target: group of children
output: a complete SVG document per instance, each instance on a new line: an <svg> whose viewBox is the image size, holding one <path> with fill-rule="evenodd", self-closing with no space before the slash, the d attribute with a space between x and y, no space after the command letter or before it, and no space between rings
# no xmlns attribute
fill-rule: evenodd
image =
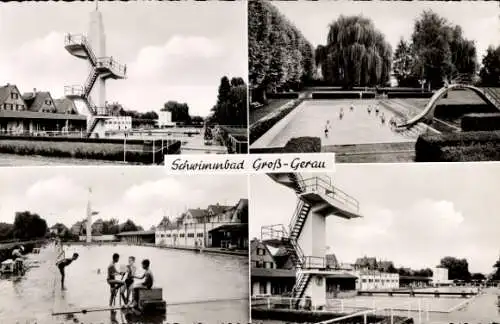
<svg viewBox="0 0 500 324"><path fill-rule="evenodd" d="M330 120L327 120L324 130L324 134L327 139L328 137L328 135L330 130L332 126L331 125ZM342 120L344 115L344 109L341 107L339 114L339 119ZM349 109L350 111L354 111L355 106L352 103Z"/></svg>
<svg viewBox="0 0 500 324"><path fill-rule="evenodd" d="M121 272L118 268L118 263L120 258L119 254L114 253L112 257L112 261L107 270L107 278L106 280L111 289L109 302L109 306L114 306L117 294L120 292L120 297L125 307L136 307L137 305L139 290L142 289L151 289L154 281L152 273L150 269L150 262L147 258L142 261L142 266L144 273L140 276L136 276L135 257L131 255L128 260L128 263ZM61 286L64 290L65 268L80 257L78 253L74 253L71 258L64 258L64 251L61 244L59 243L59 253L56 264L61 274ZM143 279L143 282L133 285L135 280L136 279ZM133 292L132 298L129 302L131 292ZM99 269L97 273L101 273ZM56 248L58 245L56 241Z"/></svg>

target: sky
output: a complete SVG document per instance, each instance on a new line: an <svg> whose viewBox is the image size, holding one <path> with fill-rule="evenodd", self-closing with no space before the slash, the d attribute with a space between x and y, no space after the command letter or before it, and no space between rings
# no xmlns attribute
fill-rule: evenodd
<svg viewBox="0 0 500 324"><path fill-rule="evenodd" d="M359 201L362 218L347 220L337 217L327 217L325 253L335 253L341 263L354 263L357 257L371 256L379 259L393 261L396 267L404 266L418 269L437 266L443 256L451 256L468 259L470 271L488 273L493 271L492 265L500 256L500 218L498 214L498 194L500 190L500 164L483 163L467 164L350 164L336 165L336 172L330 176L334 185ZM260 236L261 225L283 224L288 225L295 209L297 198L292 190L275 182L265 174L250 177L250 239Z"/></svg>
<svg viewBox="0 0 500 324"><path fill-rule="evenodd" d="M341 15L356 15L360 14L372 20L376 28L381 31L394 50L401 38L409 40L413 31L414 22L419 17L423 10L430 9L454 24L461 26L466 38L475 41L478 54L479 63L489 45L500 46L500 7L496 1L413 1L340 1L278 1L272 2L304 35L314 46L326 44L329 25Z"/></svg>
<svg viewBox="0 0 500 324"><path fill-rule="evenodd" d="M191 115L206 116L216 102L218 86L222 76L247 78L246 2L242 1L232 2L196 2L119 1L99 3L99 9L102 13L106 38L107 54L127 66L128 80L111 80L107 82L107 102L119 101L125 108L143 112L161 109L166 101L173 100L189 103ZM0 84L16 84L21 92L29 92L33 89L50 91L55 99L64 95L64 86L84 84L88 73L86 62L70 55L64 48L64 34L69 33L87 33L89 28L89 15L95 8L95 2L23 2L19 3L12 2L0 5Z"/></svg>
<svg viewBox="0 0 500 324"><path fill-rule="evenodd" d="M36 167L0 168L0 222L13 223L16 211L28 211L37 213L46 220L50 227L59 221L69 227L76 222L85 218L88 198L88 188L92 187L91 208L99 213L94 219L101 218L105 220L117 218L121 223L129 219L147 229L158 224L165 215L172 219L189 208L205 208L210 204L236 205L240 198L248 198L248 184L246 175L213 175L179 176L167 175L164 167L90 167Z"/></svg>

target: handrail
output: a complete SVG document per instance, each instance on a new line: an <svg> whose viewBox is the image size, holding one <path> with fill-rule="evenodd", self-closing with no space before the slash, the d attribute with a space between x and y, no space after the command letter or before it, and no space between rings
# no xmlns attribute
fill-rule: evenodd
<svg viewBox="0 0 500 324"><path fill-rule="evenodd" d="M291 234L295 225L296 221L297 223L298 216L303 207L305 203L302 199L299 199L297 205L295 209L294 214L290 223L288 227L289 227L289 233Z"/></svg>
<svg viewBox="0 0 500 324"><path fill-rule="evenodd" d="M304 179L305 189L313 188L314 189L323 189L325 195L332 199L348 205L353 208L358 212L359 210L359 202L354 198L349 195L340 189L327 182L323 179L318 177L314 177L312 178Z"/></svg>
<svg viewBox="0 0 500 324"><path fill-rule="evenodd" d="M88 56L91 61L92 65L95 65L97 61L92 49L88 41L86 36L82 34L69 34L69 33L65 35L65 46L74 45L82 45L87 53Z"/></svg>
<svg viewBox="0 0 500 324"><path fill-rule="evenodd" d="M261 240L272 239L279 239L288 238L288 234L283 224L276 224L274 225L262 226L261 229Z"/></svg>
<svg viewBox="0 0 500 324"><path fill-rule="evenodd" d="M103 67L107 68L112 71L117 72L119 72L114 74L125 75L126 75L126 65L121 64L117 61L111 57L99 57L97 60L97 66L99 67Z"/></svg>
<svg viewBox="0 0 500 324"><path fill-rule="evenodd" d="M80 85L72 85L68 86L65 86L64 88L64 92L65 96L71 95L74 96L83 96L84 92L84 90L82 86Z"/></svg>
<svg viewBox="0 0 500 324"><path fill-rule="evenodd" d="M304 259L304 268L310 269L314 269L317 268L322 269L326 268L326 259L325 257L309 256L305 256Z"/></svg>
<svg viewBox="0 0 500 324"><path fill-rule="evenodd" d="M91 72L88 76L85 82L84 91L85 89L85 94L88 95L92 89L94 85L96 80L97 80L98 74L95 68L92 68Z"/></svg>

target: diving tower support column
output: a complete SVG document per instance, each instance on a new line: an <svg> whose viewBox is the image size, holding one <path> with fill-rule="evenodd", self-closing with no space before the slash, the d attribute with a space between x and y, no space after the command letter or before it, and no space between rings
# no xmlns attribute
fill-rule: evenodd
<svg viewBox="0 0 500 324"><path fill-rule="evenodd" d="M92 213L93 215L91 204L91 197L92 191L90 187L88 190L88 192L87 211L86 224L86 241L87 243L91 243L92 241Z"/></svg>
<svg viewBox="0 0 500 324"><path fill-rule="evenodd" d="M102 14L96 7L96 10L90 13L90 20L89 29L87 37L89 43L94 52L97 59L104 57L106 57L106 41L103 20ZM90 93L90 96L93 100L97 107L105 107L106 99L106 79L99 76L96 81L95 84ZM92 73L94 68L89 61L89 74Z"/></svg>

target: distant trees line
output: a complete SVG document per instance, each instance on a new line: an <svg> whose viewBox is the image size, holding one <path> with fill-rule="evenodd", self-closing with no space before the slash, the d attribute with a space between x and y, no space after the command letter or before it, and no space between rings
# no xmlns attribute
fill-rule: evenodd
<svg viewBox="0 0 500 324"><path fill-rule="evenodd" d="M296 27L269 2L262 0L249 0L248 40L249 44L249 80L253 101L266 101L265 93L297 90L306 85L317 84L340 86L347 89L357 86L385 86L390 79L392 70L400 86L420 87L425 85L434 88L442 87L444 81L451 81L459 75L473 80L479 69L476 47L473 41L466 39L460 26L454 25L430 10L424 11L415 22L410 40L401 40L394 51L381 32L377 30L370 19L360 16L341 16L330 24L326 44L318 45L315 49ZM479 75L484 86L500 86L500 46L489 48L483 60Z"/></svg>
<svg viewBox="0 0 500 324"><path fill-rule="evenodd" d="M45 238L55 234L65 240L78 240L79 235L85 235L86 231L85 220L77 222L70 228L61 223L57 223L49 229L46 220L36 213L28 211L16 212L13 224L0 222L0 242L13 241L27 241L37 239ZM105 220L99 219L94 222L92 229L94 235L112 235L122 232L144 230L141 226L136 225L131 219L121 224L115 219ZM76 233L71 229L76 230Z"/></svg>

